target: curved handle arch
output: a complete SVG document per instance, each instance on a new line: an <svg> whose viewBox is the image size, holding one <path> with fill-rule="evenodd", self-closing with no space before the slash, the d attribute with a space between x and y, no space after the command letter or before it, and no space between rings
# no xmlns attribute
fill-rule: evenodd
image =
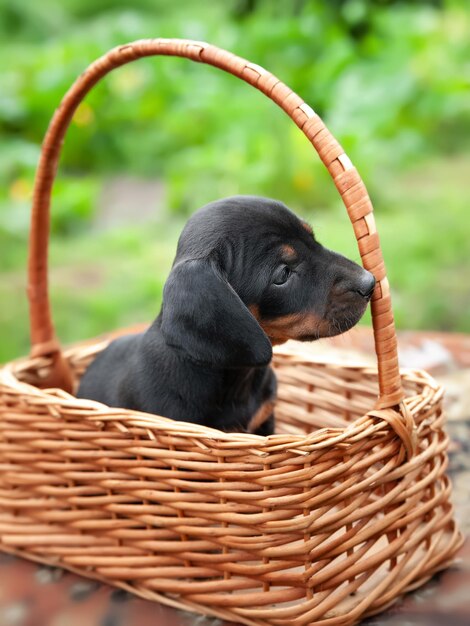
<svg viewBox="0 0 470 626"><path fill-rule="evenodd" d="M64 137L76 109L86 95L99 80L114 69L142 57L163 55L183 57L217 67L236 76L255 87L282 108L302 131L314 147L328 170L344 202L353 227L364 267L375 275L377 283L371 303L375 345L378 362L380 396L378 408L388 408L399 404L403 396L398 364L397 342L389 287L371 202L361 178L344 151L328 130L318 115L296 94L264 68L207 43L188 40L166 39L150 39L137 41L114 48L91 64L76 80L63 98L50 123L43 143L34 186L30 234L28 295L30 304L31 352L32 356L47 356L52 358L52 366L44 386L55 386L68 390L72 388L70 368L63 357L53 326L48 291L48 247L51 194Z"/></svg>

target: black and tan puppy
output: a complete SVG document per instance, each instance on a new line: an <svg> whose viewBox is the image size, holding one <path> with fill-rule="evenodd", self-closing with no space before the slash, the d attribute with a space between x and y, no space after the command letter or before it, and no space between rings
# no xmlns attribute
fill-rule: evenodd
<svg viewBox="0 0 470 626"><path fill-rule="evenodd" d="M97 400L111 406L128 408L193 422L227 431L253 432L263 435L272 434L274 427L273 405L276 391L276 379L269 365L272 357L272 346L290 339L310 341L344 332L356 324L364 312L375 286L374 277L355 263L325 248L315 240L311 228L280 202L251 196L237 196L211 203L200 210L189 219L180 237L173 267L164 288L162 310L148 330L141 334L122 337L112 342L95 360L84 374L78 393L79 397Z"/></svg>

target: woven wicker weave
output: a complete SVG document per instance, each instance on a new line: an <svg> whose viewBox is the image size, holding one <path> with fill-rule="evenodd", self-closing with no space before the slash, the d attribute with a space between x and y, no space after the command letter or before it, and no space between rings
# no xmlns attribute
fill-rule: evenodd
<svg viewBox="0 0 470 626"><path fill-rule="evenodd" d="M314 111L280 81L260 67L200 41L142 40L114 49L92 64L75 82L56 111L44 141L34 192L29 266L32 351L29 358L8 364L0 372L0 549L40 561L55 564L164 603L252 625L347 625L388 606L402 593L417 586L450 562L463 541L453 521L449 482L445 474L448 439L443 429L442 390L425 372L399 373L391 300L370 201L356 169ZM306 347L276 347L274 363L279 381L279 397L276 409L278 434L265 438L247 434L226 434L208 428L76 399L69 393L89 363L108 341L89 341L62 352L53 332L47 289L47 250L50 195L63 139L76 107L95 83L112 69L146 55L175 55L213 65L238 76L267 95L290 116L318 151L344 200L356 234L363 263L378 278L372 308L378 370L316 361Z"/></svg>

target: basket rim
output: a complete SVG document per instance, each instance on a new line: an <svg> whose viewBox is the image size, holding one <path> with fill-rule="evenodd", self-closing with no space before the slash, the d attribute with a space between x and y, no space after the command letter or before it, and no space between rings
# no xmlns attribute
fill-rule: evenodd
<svg viewBox="0 0 470 626"><path fill-rule="evenodd" d="M8 388L16 394L23 394L39 404L61 405L70 408L80 407L80 419L90 420L97 427L104 428L105 423L115 422L124 435L128 426L145 428L150 439L155 439L153 431L177 436L192 438L205 448L229 447L254 450L259 449L259 454L266 454L270 451L290 448L300 454L307 454L311 450L332 447L367 430L368 436L391 426L404 444L410 457L410 439L417 437L413 416L417 411L414 400L421 397L427 388L430 402L436 402L442 398L445 389L428 372L418 369L400 368L401 381L418 384L421 388L419 393L406 396L397 408L378 409L373 407L363 415L353 420L346 427L326 427L317 429L306 435L287 433L277 433L267 436L237 432L229 433L194 423L175 420L167 417L128 409L110 407L97 401L79 398L61 389L55 388L43 389L22 380L18 373L36 367L47 367L50 363L50 357L40 356L24 356L6 363L0 367L0 387ZM369 364L349 363L336 363L321 355L313 354L304 344L292 341L274 348L273 365L279 360L290 360L297 365L311 365L333 367L343 370L360 371L367 376L378 377L378 368ZM111 334L72 343L63 350L64 357L68 360L82 347L92 354L104 348L116 334ZM396 421L401 425L398 429L393 426ZM410 415L413 423L410 430ZM418 411L422 404L422 400L418 405ZM406 433L404 441L403 428Z"/></svg>

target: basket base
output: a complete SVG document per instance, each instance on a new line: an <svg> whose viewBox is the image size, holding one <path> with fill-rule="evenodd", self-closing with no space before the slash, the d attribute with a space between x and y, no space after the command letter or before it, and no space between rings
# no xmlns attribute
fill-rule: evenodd
<svg viewBox="0 0 470 626"><path fill-rule="evenodd" d="M115 581L113 586L147 600L157 602L177 610L188 611L204 616L210 616L231 622L235 619L233 613L219 608L211 607L209 611L205 606L194 603L144 589L123 582ZM410 583L403 588L399 595L384 601L379 605L361 614L357 618L345 619L339 613L337 623L333 612L322 620L313 622L320 626L324 624L330 626L336 623L342 626L353 626L368 617L381 613L401 601L406 594L420 587L430 580L433 575L445 569L451 565L454 559L452 558L445 561L440 562L427 570L426 574ZM94 580L104 584L110 584L110 581L99 576L92 570L85 570L61 563L58 559L46 558L21 550L12 549L0 544L1 551L38 563L61 568L74 574ZM442 539L447 549L453 544L452 552L459 550L464 541L462 537L450 535ZM263 620L254 620L237 615L236 621L247 626L266 626L267 622ZM351 596L351 606L358 605L357 597ZM408 575L412 568L408 567Z"/></svg>

